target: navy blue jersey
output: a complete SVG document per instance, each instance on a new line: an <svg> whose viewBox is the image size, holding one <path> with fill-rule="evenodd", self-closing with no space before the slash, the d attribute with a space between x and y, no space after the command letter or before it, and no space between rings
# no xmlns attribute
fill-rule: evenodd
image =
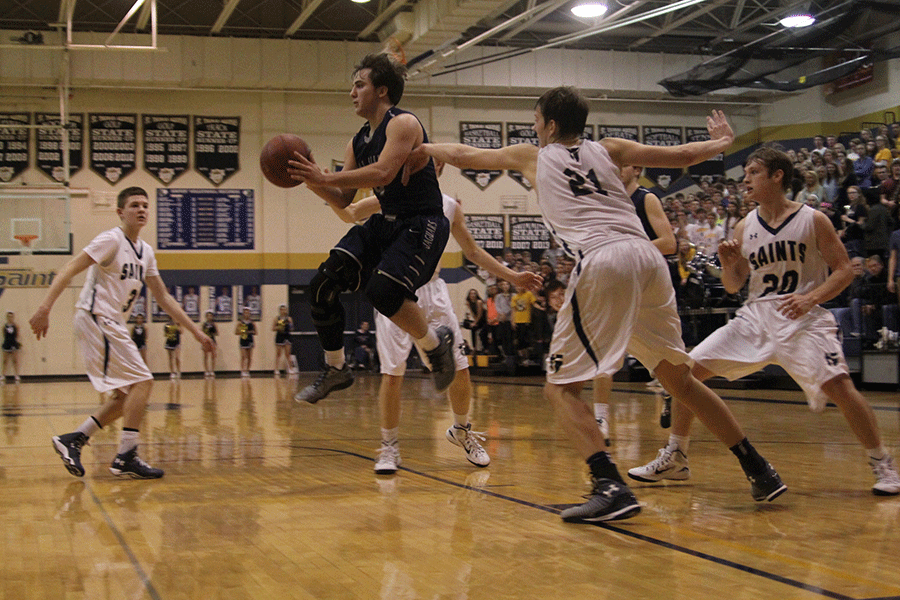
<svg viewBox="0 0 900 600"><path fill-rule="evenodd" d="M442 197L432 160L427 166L411 176L406 187L401 182L402 168L397 174L393 181L386 186L374 188L374 193L380 199L382 213L402 217L417 215L442 215ZM386 128L389 121L394 117L401 114L413 114L396 107L391 107L378 127L372 132L368 121L360 130L353 139L352 143L356 164L358 168L377 162L386 142ZM423 142L429 142L423 127Z"/></svg>
<svg viewBox="0 0 900 600"><path fill-rule="evenodd" d="M650 191L642 186L638 186L634 193L631 194L631 199L635 207L638 216L645 232L651 241L658 238L658 237L648 219L645 206L645 197Z"/></svg>

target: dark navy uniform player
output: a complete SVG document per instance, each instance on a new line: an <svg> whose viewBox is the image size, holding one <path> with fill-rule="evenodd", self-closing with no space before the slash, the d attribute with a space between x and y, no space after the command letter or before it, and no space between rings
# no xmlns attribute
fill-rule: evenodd
<svg viewBox="0 0 900 600"><path fill-rule="evenodd" d="M430 363L438 391L447 390L455 375L453 332L447 327L430 328L423 312L416 302L415 291L431 279L449 237L450 225L442 210L442 196L432 162L411 176L406 186L401 180L403 167L411 150L428 139L416 115L395 107L402 97L405 81L405 67L384 53L365 56L355 68L351 94L356 114L367 121L346 147L343 170L335 173L322 172L316 164L297 153L288 170L294 178L305 182L309 188L335 208L342 209L351 203L357 189L372 188L380 200L382 212L350 230L333 249L310 283L311 315L325 353L326 367L315 381L298 392L294 399L315 403L333 391L349 387L353 381L352 371L345 362L343 339L345 316L339 297L340 292L362 289L374 308L412 336Z"/></svg>

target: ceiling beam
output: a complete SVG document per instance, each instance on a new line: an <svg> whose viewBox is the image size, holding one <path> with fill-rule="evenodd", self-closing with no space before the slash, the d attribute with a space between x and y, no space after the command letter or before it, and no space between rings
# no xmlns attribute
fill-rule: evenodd
<svg viewBox="0 0 900 600"><path fill-rule="evenodd" d="M533 24L554 11L561 6L568 3L570 0L556 0L547 3L541 6L541 10L531 17L499 38L500 41L505 41L517 35L522 31L530 28ZM529 10L533 7L530 3Z"/></svg>
<svg viewBox="0 0 900 600"><path fill-rule="evenodd" d="M309 0L297 18L288 28L285 32L285 37L291 37L314 13L323 2L325 0Z"/></svg>
<svg viewBox="0 0 900 600"><path fill-rule="evenodd" d="M745 4L745 0L738 0L735 7L730 24L730 29L734 29L738 26Z"/></svg>
<svg viewBox="0 0 900 600"><path fill-rule="evenodd" d="M732 0L718 0L703 7L669 23L646 37L638 40L631 44L630 48L639 47L652 40L673 30L730 2Z"/></svg>
<svg viewBox="0 0 900 600"><path fill-rule="evenodd" d="M733 37L733 34L749 29L767 21L774 20L791 11L800 8L809 4L809 0L800 0L790 4L782 6L743 23L728 32L718 36L709 42L708 46L713 47L722 42L727 38Z"/></svg>
<svg viewBox="0 0 900 600"><path fill-rule="evenodd" d="M61 0L57 22L60 23L66 23L68 18L74 13L74 7L77 0Z"/></svg>
<svg viewBox="0 0 900 600"><path fill-rule="evenodd" d="M240 1L241 0L227 0L211 29L211 33L216 34L220 33L233 13Z"/></svg>
<svg viewBox="0 0 900 600"><path fill-rule="evenodd" d="M148 24L151 20L151 16L155 11L155 0L150 1L152 2L147 2L142 6L137 18L136 25L135 24L137 30L143 30L147 28Z"/></svg>
<svg viewBox="0 0 900 600"><path fill-rule="evenodd" d="M373 34L391 17L406 3L406 0L394 0L374 18L372 22L358 34L358 38L363 39L368 37Z"/></svg>

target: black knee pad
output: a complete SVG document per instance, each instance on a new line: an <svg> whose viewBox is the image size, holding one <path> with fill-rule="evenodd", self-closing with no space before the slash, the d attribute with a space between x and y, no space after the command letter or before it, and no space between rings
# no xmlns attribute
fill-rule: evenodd
<svg viewBox="0 0 900 600"><path fill-rule="evenodd" d="M360 284L360 266L356 259L347 253L339 250L333 249L326 260L320 266L316 274L311 281L309 286L310 292L310 302L313 307L327 308L339 302L338 297L342 291L356 291Z"/></svg>
<svg viewBox="0 0 900 600"><path fill-rule="evenodd" d="M407 288L381 273L376 271L371 277L366 287L365 294L375 309L382 314L389 318L393 316L398 312L404 301L409 295Z"/></svg>

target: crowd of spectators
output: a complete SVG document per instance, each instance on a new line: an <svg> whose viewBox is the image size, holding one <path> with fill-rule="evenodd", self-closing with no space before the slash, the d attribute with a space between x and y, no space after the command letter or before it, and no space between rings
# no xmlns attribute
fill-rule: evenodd
<svg viewBox="0 0 900 600"><path fill-rule="evenodd" d="M900 272L900 122L864 130L853 136L816 135L808 148L786 150L795 163L788 196L828 215L853 261L857 280L827 306L835 312L846 339L860 339L860 347L883 347L882 329L898 330L898 282ZM513 289L506 281L497 282L482 272L485 294L474 288L467 292L465 325L472 333L470 347L473 352L494 355L524 366L539 364L546 352L555 318L549 295L562 294L575 263L554 244L538 258L527 251L504 250L502 261L515 270L531 270L544 276L544 288L538 295ZM712 268L698 274L696 263L715 265L718 243L731 237L737 223L755 208L755 203L743 199L743 183L740 179L704 176L695 187L662 198L663 207L676 236L678 252L669 258L680 308L695 308L698 280L710 284Z"/></svg>

